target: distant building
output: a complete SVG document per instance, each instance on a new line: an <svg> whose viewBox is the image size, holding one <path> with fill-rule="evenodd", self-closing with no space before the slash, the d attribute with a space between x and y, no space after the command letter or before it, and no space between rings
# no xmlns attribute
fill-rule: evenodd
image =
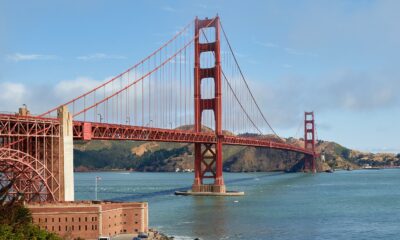
<svg viewBox="0 0 400 240"><path fill-rule="evenodd" d="M130 234L142 232L148 232L148 204L144 202L121 203L113 202L89 201L81 201L77 202L41 203L26 204L32 214L33 222L37 224L42 228L55 233L62 237L72 239L80 237L86 239L96 239L100 236L114 236L120 234Z"/></svg>

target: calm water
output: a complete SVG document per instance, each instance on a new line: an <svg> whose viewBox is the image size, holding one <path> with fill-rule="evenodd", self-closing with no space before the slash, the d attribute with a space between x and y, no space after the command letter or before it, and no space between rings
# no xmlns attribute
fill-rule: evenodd
<svg viewBox="0 0 400 240"><path fill-rule="evenodd" d="M242 197L189 197L173 195L173 191L190 188L194 175L190 173L107 173L75 173L76 199L94 199L94 178L99 175L102 179L99 183L99 198L128 201L149 201L150 226L160 230L179 239L192 239L197 236L203 239L400 239L400 169L389 169L387 170L376 170L342 171L331 174L315 174L248 173L224 174L228 189L245 191L246 195Z"/></svg>

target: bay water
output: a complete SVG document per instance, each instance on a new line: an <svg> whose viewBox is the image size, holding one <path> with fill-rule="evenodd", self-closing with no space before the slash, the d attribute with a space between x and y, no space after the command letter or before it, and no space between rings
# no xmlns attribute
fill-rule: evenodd
<svg viewBox="0 0 400 240"><path fill-rule="evenodd" d="M98 198L104 200L127 201L145 201L149 203L149 226L177 239L252 239L400 239L400 169L376 170L338 171L334 173L307 174L301 173L223 173L228 190L244 191L246 196L234 197L209 197L175 196L174 191L189 189L194 177L193 173L152 173L130 172L103 172L75 173L75 200L87 200L95 198L95 176L102 177L98 184Z"/></svg>

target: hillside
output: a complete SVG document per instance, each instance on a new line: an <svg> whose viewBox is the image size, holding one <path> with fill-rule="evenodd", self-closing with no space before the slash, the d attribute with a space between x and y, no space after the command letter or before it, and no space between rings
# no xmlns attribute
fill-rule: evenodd
<svg viewBox="0 0 400 240"><path fill-rule="evenodd" d="M193 169L194 156L193 155L193 144L152 142L118 141L92 141L88 142L78 141L74 143L74 165L76 171L107 170L119 170L123 169L127 170L144 171L174 171L177 169ZM235 146L223 146L224 166L224 171L238 172L255 171L297 171L301 169L301 164L302 154L262 148ZM366 153L346 148L334 142L324 141L318 141L317 146L317 152L321 153L321 157L317 160L317 167L319 171L324 171L331 168L356 169L368 164L374 167L400 166L400 154L378 154ZM286 142L300 146L304 144L301 139L287 138ZM258 136L261 138L275 139L273 136Z"/></svg>

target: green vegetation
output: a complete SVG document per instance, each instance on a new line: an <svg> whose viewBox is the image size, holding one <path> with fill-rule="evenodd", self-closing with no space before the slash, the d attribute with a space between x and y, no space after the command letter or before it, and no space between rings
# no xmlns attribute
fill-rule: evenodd
<svg viewBox="0 0 400 240"><path fill-rule="evenodd" d="M193 169L194 158L193 153L193 144L150 142L120 141L78 141L74 144L75 150L75 167L77 171L100 170L133 169L137 171L175 171L175 169ZM301 169L302 165L296 166L297 162L302 159L302 155L277 150L257 149L253 147L233 146L224 146L223 151L224 171L277 171ZM332 168L351 169L356 169L361 167L366 164L376 167L400 166L400 154L375 154L362 152L349 149L333 142L319 140L317 144L317 151L323 154L325 160L320 162L319 169L322 171ZM286 141L297 146L303 146L304 142L295 138L291 138ZM252 135L255 137L274 139L274 136L266 136ZM244 134L240 136L250 136L250 134Z"/></svg>
<svg viewBox="0 0 400 240"><path fill-rule="evenodd" d="M143 155L139 156L132 154L131 147L136 145L122 142L118 144L113 144L108 148L100 148L97 145L95 150L84 150L74 149L74 165L77 169L84 167L90 170L96 170L127 169L133 169L141 171L149 171L160 170L161 167L167 164L168 159L187 153L189 153L188 146L173 148L169 150L165 148L160 150L152 151L147 150Z"/></svg>
<svg viewBox="0 0 400 240"><path fill-rule="evenodd" d="M41 229L37 226L32 223L32 219L31 214L27 208L23 204L23 198L18 198L8 199L6 194L10 189L13 183L14 182L10 182L10 184L0 190L0 240L18 240L22 239L43 240L61 240L61 238L54 234Z"/></svg>

